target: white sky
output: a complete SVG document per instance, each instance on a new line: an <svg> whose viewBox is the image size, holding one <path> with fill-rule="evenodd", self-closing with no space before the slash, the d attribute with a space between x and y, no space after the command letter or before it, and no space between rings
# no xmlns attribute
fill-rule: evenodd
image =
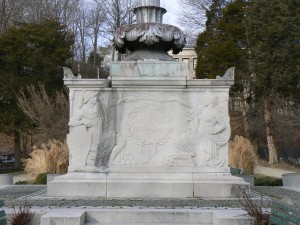
<svg viewBox="0 0 300 225"><path fill-rule="evenodd" d="M177 22L177 18L176 14L179 8L177 0L161 0L161 7L165 8L167 11L167 12L164 16L164 20L163 22L167 24L174 25L180 27Z"/></svg>

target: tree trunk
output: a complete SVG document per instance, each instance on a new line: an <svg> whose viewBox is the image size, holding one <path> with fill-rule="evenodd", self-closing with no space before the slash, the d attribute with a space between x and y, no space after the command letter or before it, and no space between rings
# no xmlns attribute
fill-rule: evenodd
<svg viewBox="0 0 300 225"><path fill-rule="evenodd" d="M242 115L243 119L244 131L245 139L246 137L249 141L250 139L250 128L249 123L247 118L248 106L247 106L244 98L244 94L241 94L240 98L241 106Z"/></svg>
<svg viewBox="0 0 300 225"><path fill-rule="evenodd" d="M112 49L112 60L110 61L116 61L114 60L115 58L115 46L113 46Z"/></svg>
<svg viewBox="0 0 300 225"><path fill-rule="evenodd" d="M271 165L278 162L278 153L277 146L275 140L275 135L272 118L271 105L270 97L265 97L263 100L264 111L265 129L266 127L267 142L269 153L269 164Z"/></svg>
<svg viewBox="0 0 300 225"><path fill-rule="evenodd" d="M19 131L15 131L14 135L15 149L14 147L15 152L15 156L14 169L20 169L21 167L21 133Z"/></svg>
<svg viewBox="0 0 300 225"><path fill-rule="evenodd" d="M94 32L94 41L93 45L94 51L94 57L93 61L94 67L98 66L97 57L97 45L98 37L96 32Z"/></svg>

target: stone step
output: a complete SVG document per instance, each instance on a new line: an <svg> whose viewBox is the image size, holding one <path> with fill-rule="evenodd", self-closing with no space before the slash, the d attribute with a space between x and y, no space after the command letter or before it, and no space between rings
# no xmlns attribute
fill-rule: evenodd
<svg viewBox="0 0 300 225"><path fill-rule="evenodd" d="M213 220L213 214L212 210L198 209L166 209L144 208L141 209L137 208L124 208L120 209L114 209L90 210L86 211L85 218L85 222L104 223L123 224L200 224L198 223L207 224L212 224Z"/></svg>
<svg viewBox="0 0 300 225"><path fill-rule="evenodd" d="M245 211L238 209L212 208L177 208L173 209L159 208L141 208L137 207L121 208L87 208L74 208L70 209L62 208L48 209L40 215L40 223L33 223L33 225L41 224L42 225L62 224L67 225L140 225L144 224L153 225L211 225L252 225L254 221L253 217L248 216Z"/></svg>
<svg viewBox="0 0 300 225"><path fill-rule="evenodd" d="M91 223L86 223L83 225L191 225L193 224L183 223L105 223L89 222ZM202 224L197 223L197 224L194 225L214 225L212 224Z"/></svg>
<svg viewBox="0 0 300 225"><path fill-rule="evenodd" d="M183 208L177 209L168 209L146 208L121 208L117 209L100 209L94 210L90 209L85 212L85 225L140 225L144 224L155 225L190 225L194 224L201 225L252 225L254 220L253 218L247 215L245 211L238 209L215 209L209 208L205 209L201 208L187 209Z"/></svg>

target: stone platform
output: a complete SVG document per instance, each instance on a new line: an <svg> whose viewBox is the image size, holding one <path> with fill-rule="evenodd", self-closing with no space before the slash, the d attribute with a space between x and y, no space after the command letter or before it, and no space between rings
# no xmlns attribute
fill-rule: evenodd
<svg viewBox="0 0 300 225"><path fill-rule="evenodd" d="M112 167L108 173L69 173L65 175L57 177L53 181L48 184L48 196L61 197L96 197L119 198L195 198L199 197L205 199L213 199L236 198L240 187L249 187L242 178L232 176L227 172L199 172L202 168L185 168L181 168L167 169L156 171L150 168L146 173L145 168L131 168L123 168L123 172L117 168L115 173Z"/></svg>
<svg viewBox="0 0 300 225"><path fill-rule="evenodd" d="M185 225L189 224L206 225L252 225L254 221L253 218L245 214L245 211L238 209L224 209L202 208L163 209L155 208L140 208L142 207L130 208L126 207L122 208L107 208L99 207L95 208L81 207L76 208L32 208L32 210L35 214L33 219L29 225L54 225L52 224L61 225L140 225L144 224L155 225ZM12 210L6 209L6 213L9 218L12 214Z"/></svg>
<svg viewBox="0 0 300 225"><path fill-rule="evenodd" d="M239 209L242 207L240 199L207 200L199 198L169 198L147 199L135 198L137 199L103 198L88 197L82 198L66 197L62 198L46 197L46 186L15 185L4 188L0 188L0 196L4 199L6 207L5 210L9 219L13 212L12 203L16 206L23 205L26 200L32 206L31 211L36 212L30 225L47 225L51 224L64 225L87 225L122 224L127 225L147 224L151 225L166 224L185 224L212 225L216 224L241 225L248 225L252 224L253 220L246 212ZM252 197L254 202L260 205L261 198L253 193Z"/></svg>

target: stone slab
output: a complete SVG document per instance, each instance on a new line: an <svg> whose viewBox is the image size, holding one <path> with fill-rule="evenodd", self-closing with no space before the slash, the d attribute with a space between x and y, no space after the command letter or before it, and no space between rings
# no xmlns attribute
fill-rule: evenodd
<svg viewBox="0 0 300 225"><path fill-rule="evenodd" d="M53 181L49 182L47 190L47 195L54 197L63 197L61 196L68 197L102 197L107 195L106 180L106 174L102 173L69 173L66 175L60 176L53 179Z"/></svg>
<svg viewBox="0 0 300 225"><path fill-rule="evenodd" d="M216 86L222 86L226 87L230 86L234 84L234 80L218 79L188 79L187 82L187 87L190 88L202 86L211 86L209 87Z"/></svg>
<svg viewBox="0 0 300 225"><path fill-rule="evenodd" d="M0 174L0 185L13 185L13 176L10 174Z"/></svg>
<svg viewBox="0 0 300 225"><path fill-rule="evenodd" d="M119 88L128 87L126 88L133 87L140 88L144 87L151 88L163 88L167 89L182 88L186 88L186 77L133 77L135 76L129 77L119 77L115 76L117 77L112 77L112 87L115 88Z"/></svg>
<svg viewBox="0 0 300 225"><path fill-rule="evenodd" d="M137 172L133 173L109 173L107 180L107 197L128 198L178 198L193 197L193 185L192 174L188 173L140 173Z"/></svg>
<svg viewBox="0 0 300 225"><path fill-rule="evenodd" d="M300 174L298 173L286 173L288 174L283 174L282 177L283 187L289 187L300 188Z"/></svg>
<svg viewBox="0 0 300 225"><path fill-rule="evenodd" d="M121 170L118 172L89 173L71 173L62 176L56 177L53 181L48 184L47 196L58 197L96 197L119 198L189 198L198 197L208 199L237 198L240 191L239 187L243 187L249 188L249 184L244 182L242 178L231 176L230 173L210 173L188 172L137 172L126 172Z"/></svg>
<svg viewBox="0 0 300 225"><path fill-rule="evenodd" d="M139 209L137 208L130 209L129 207L124 209L115 209L87 210L86 215L86 222L112 223L119 224L135 223L148 224L171 224L175 223L180 224L196 224L200 223L204 224L208 224L212 223L213 219L213 210L197 209L166 209L144 208Z"/></svg>
<svg viewBox="0 0 300 225"><path fill-rule="evenodd" d="M146 77L187 77L189 74L188 65L187 63L179 62L174 61L174 62L151 61L124 61L122 62L112 62L110 68L110 74L113 78L116 77L141 77L139 78Z"/></svg>
<svg viewBox="0 0 300 225"><path fill-rule="evenodd" d="M194 197L200 197L206 199L238 198L240 194L240 189L245 188L249 190L249 184L245 182L242 178L235 177L227 173L213 173L209 174L205 173L201 174L202 173L193 173L194 183Z"/></svg>
<svg viewBox="0 0 300 225"><path fill-rule="evenodd" d="M110 87L111 85L111 80L107 79L65 79L64 82L64 84L70 88L80 88L83 86L84 86L88 89L97 89L101 88Z"/></svg>
<svg viewBox="0 0 300 225"><path fill-rule="evenodd" d="M243 210L236 209L238 210L218 210L214 211L213 221L213 225L253 225L255 221L255 219L250 216Z"/></svg>
<svg viewBox="0 0 300 225"><path fill-rule="evenodd" d="M125 223L127 224L123 223L102 223L93 222L89 223L85 223L84 225L123 225L121 224L126 225L145 225L145 223ZM149 225L178 225L178 223L174 222L176 223L152 223ZM197 223L197 225L212 225L214 224L209 224ZM180 223L180 225L189 225L191 224L185 223Z"/></svg>
<svg viewBox="0 0 300 225"><path fill-rule="evenodd" d="M254 219L241 209L231 208L176 208L170 209L160 208L134 207L114 208L113 206L109 207L83 207L71 208L49 208L51 207L38 208L32 207L31 211L35 213L33 219L30 223L30 225L136 225L140 224L163 225L171 225L176 224L185 225L189 224L206 225L253 225ZM10 208L5 208L5 211L10 219L14 210Z"/></svg>
<svg viewBox="0 0 300 225"><path fill-rule="evenodd" d="M54 210L51 210L41 217L41 225L55 225L53 224L62 225L83 225L85 221L85 212L84 210L68 209L58 209Z"/></svg>
<svg viewBox="0 0 300 225"><path fill-rule="evenodd" d="M194 173L209 174L206 176L210 177L212 173L219 173L223 175L224 173L228 175L230 172L230 168L228 167L216 167L216 168L204 166L200 167L149 167L124 167L126 166L120 167L114 166L110 166L106 171L106 172L117 173L121 172L126 173L133 173L137 172L142 173L189 173Z"/></svg>

